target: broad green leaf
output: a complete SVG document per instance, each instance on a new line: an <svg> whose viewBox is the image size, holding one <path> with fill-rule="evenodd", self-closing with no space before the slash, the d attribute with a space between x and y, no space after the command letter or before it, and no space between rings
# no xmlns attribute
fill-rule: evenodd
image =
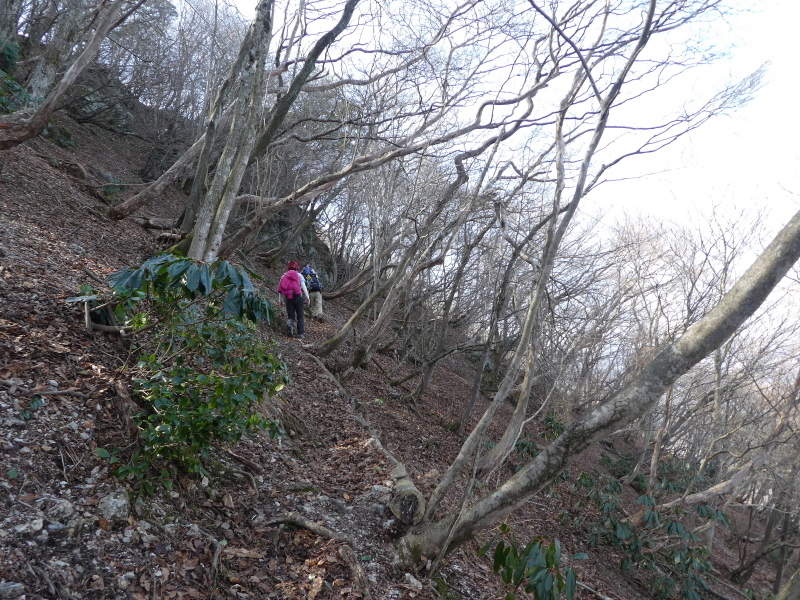
<svg viewBox="0 0 800 600"><path fill-rule="evenodd" d="M249 276L248 277L248 273L243 271L242 274L242 282L241 287L242 285L243 290L251 292L256 291Z"/></svg>
<svg viewBox="0 0 800 600"><path fill-rule="evenodd" d="M507 554L505 550L505 546L504 541L501 540L495 549L494 553L494 557L493 568L494 572L498 573L503 565L504 565Z"/></svg>
<svg viewBox="0 0 800 600"><path fill-rule="evenodd" d="M576 590L576 585L577 585L575 573L572 568L566 568L566 581L565 594L568 599L572 599Z"/></svg>
<svg viewBox="0 0 800 600"><path fill-rule="evenodd" d="M203 263L200 267L200 285L199 289L204 295L208 295L212 291L212 286L213 278L208 264Z"/></svg>
<svg viewBox="0 0 800 600"><path fill-rule="evenodd" d="M110 459L111 455L106 449L102 448L97 448L96 451L98 457L105 459Z"/></svg>
<svg viewBox="0 0 800 600"><path fill-rule="evenodd" d="M90 295L87 295L75 297L68 298L64 301L67 303L86 302L94 301L102 297L98 294L94 294Z"/></svg>
<svg viewBox="0 0 800 600"><path fill-rule="evenodd" d="M182 282L184 273L194 264L190 259L183 259L174 262L167 267L166 272L168 279L167 285L170 287L177 286Z"/></svg>
<svg viewBox="0 0 800 600"><path fill-rule="evenodd" d="M225 313L230 314L237 317L241 317L243 313L243 304L241 292L238 288L232 288L225 298L223 305L223 309Z"/></svg>
<svg viewBox="0 0 800 600"><path fill-rule="evenodd" d="M191 264L186 273L186 288L193 292L197 290L200 283L200 267L195 264Z"/></svg>
<svg viewBox="0 0 800 600"><path fill-rule="evenodd" d="M477 553L477 556L482 556L487 553L489 549L493 546L499 535L496 533L489 542L480 548ZM282 390L283 385L280 383L280 387Z"/></svg>

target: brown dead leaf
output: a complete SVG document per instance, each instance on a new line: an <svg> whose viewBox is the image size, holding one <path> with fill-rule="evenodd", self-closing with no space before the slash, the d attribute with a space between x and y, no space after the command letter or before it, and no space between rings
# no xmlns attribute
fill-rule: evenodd
<svg viewBox="0 0 800 600"><path fill-rule="evenodd" d="M313 600L321 590L323 583L323 579L317 575L313 581L308 596L308 600Z"/></svg>
<svg viewBox="0 0 800 600"><path fill-rule="evenodd" d="M92 575L92 581L89 586L90 589L97 590L103 590L105 587L104 581L102 577L98 575Z"/></svg>
<svg viewBox="0 0 800 600"><path fill-rule="evenodd" d="M105 531L109 531L110 529L110 524L108 520L104 518L100 518L99 521L99 527Z"/></svg>

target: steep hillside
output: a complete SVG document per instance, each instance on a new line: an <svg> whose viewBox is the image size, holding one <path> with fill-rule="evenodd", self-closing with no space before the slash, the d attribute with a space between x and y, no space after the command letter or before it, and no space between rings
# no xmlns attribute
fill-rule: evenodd
<svg viewBox="0 0 800 600"><path fill-rule="evenodd" d="M109 462L97 456L97 448L128 451L136 441L130 428L129 348L113 334L85 330L83 310L64 299L77 295L82 284L100 286L107 275L158 253L157 234L128 220L115 223L103 217L104 208L122 192L121 182L135 183L150 150L144 140L60 119L51 139L40 138L0 155L0 579L0 598L214 598L502 598L506 591L487 558L477 558L476 549L492 535L464 545L434 579L400 570L393 564L393 540L404 527L386 510L392 487L391 465L381 447L401 460L425 494L459 449L460 437L447 426L456 420L472 385L467 367L443 368L418 406L401 401L382 373L392 370L392 357L380 355L370 370L359 371L343 389L309 350L332 335L353 310L345 301L326 304L326 323L309 323L305 341L283 337L281 323L261 329L264 337L274 339L292 378L278 402L263 407L267 414L281 418L289 438L270 439L266 434L215 453L207 463L212 476L200 479L174 473L173 487L151 496L109 474ZM520 541L538 535L560 538L566 556L587 551L590 559L574 562L580 581L598 594L581 587L576 598L648 599L649 574L618 572L616 550L588 547L593 510L574 484L580 471L604 471L590 452L556 485L513 515L509 521ZM178 194L163 199L158 214L178 214L182 197ZM717 544L717 563L723 575L735 559L722 544ZM547 428L541 422L529 429L527 439L544 445ZM265 272L261 290L272 299L277 273ZM630 510L636 493L628 487L622 498ZM714 594L724 598L739 592L723 586ZM769 587L762 572L750 587Z"/></svg>

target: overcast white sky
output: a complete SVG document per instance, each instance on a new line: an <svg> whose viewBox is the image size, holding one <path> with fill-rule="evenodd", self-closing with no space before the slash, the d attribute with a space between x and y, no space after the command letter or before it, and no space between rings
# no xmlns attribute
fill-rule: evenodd
<svg viewBox="0 0 800 600"><path fill-rule="evenodd" d="M795 44L797 25L800 21L800 2L796 0L736 0L748 11L719 24L708 34L718 38L721 48L735 43L730 57L719 61L710 72L703 73L701 77L717 78L719 82L739 80L766 62L770 63L761 89L751 103L729 116L715 118L671 148L649 157L635 159L613 174L617 177L624 175L635 179L610 184L593 192L583 203L584 211L607 214L605 221L638 212L669 220L685 222L693 215L706 213L715 205L724 211L757 207L769 210L770 229L775 231L800 208L800 118L796 114L800 96L800 71ZM235 0L245 15L252 16L256 0ZM690 96L694 90L686 88L686 94Z"/></svg>
<svg viewBox="0 0 800 600"><path fill-rule="evenodd" d="M587 200L591 211L615 207L608 216L617 216L619 208L629 212L639 211L682 222L690 211L706 212L715 204L723 209L755 207L769 209L771 229L777 228L800 209L800 117L796 116L800 85L795 43L797 24L800 20L800 4L795 0L761 0L749 3L751 12L731 18L729 30L722 24L717 32L721 43L729 39L737 44L730 58L721 60L714 68L720 79L738 79L752 72L765 61L770 63L761 88L751 103L729 116L713 119L673 148L626 166L636 174L666 170L634 181L615 183Z"/></svg>

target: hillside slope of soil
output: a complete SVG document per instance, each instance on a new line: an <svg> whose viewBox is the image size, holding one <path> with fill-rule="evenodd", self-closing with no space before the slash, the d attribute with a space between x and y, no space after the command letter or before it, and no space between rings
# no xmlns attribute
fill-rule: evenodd
<svg viewBox="0 0 800 600"><path fill-rule="evenodd" d="M476 558L477 540L463 546L434 580L395 568L392 542L404 530L385 507L392 489L391 467L380 445L400 459L426 495L457 451L460 439L447 425L457 419L471 386L467 369L442 369L418 407L400 400L381 372L393 369L389 357L379 356L373 369L358 372L342 389L311 355L312 346L329 338L351 313L346 302L326 304L327 322L308 324L306 340L284 338L279 324L262 332L275 340L292 377L279 402L264 409L281 417L289 438L255 437L214 455L207 465L213 476L201 480L176 474L173 488L148 497L109 474L109 461L98 458L97 448L132 448L136 433L130 429L129 347L112 334L86 331L80 307L64 302L86 284L97 286L109 273L138 263L160 251L156 234L128 220L116 223L103 217L106 205L122 192L119 182L138 183L136 173L146 158L144 142L87 125L79 127L64 117L59 127L70 132L70 149L41 138L0 155L0 503L0 597L170 599L207 598L502 598L506 592L487 559ZM560 538L567 555L587 551L591 558L576 565L582 582L614 599L636 600L650 597L640 582L609 567L609 552L588 549L586 531L571 528L563 514L583 510L571 484L566 482L530 502L510 520L520 539L537 535ZM153 216L177 216L181 199L177 194L151 210ZM572 466L572 474L597 466L591 453ZM577 598L595 597L589 591L579 590Z"/></svg>

